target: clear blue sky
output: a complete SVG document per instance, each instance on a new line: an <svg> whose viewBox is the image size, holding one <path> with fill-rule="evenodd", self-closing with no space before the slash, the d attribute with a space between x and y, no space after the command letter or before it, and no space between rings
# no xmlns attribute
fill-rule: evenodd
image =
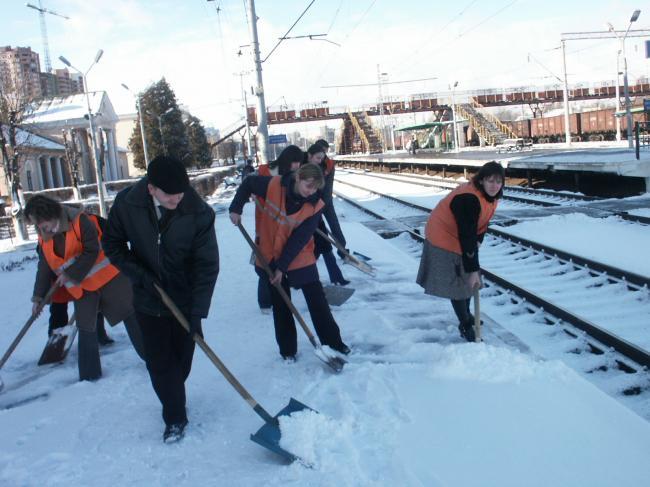
<svg viewBox="0 0 650 487"><path fill-rule="evenodd" d="M284 42L263 66L267 104L298 104L327 100L331 106L375 101L377 88L321 88L325 86L376 82L378 63L391 81L431 78L435 80L386 86L389 95L443 91L456 79L460 89L497 88L508 86L557 84L556 76L561 76L560 32L605 30L605 22L612 22L617 29L625 29L632 10L645 7L633 1L462 0L458 2L416 0L317 0L290 35L323 34L341 47L324 41L292 40ZM118 112L133 111L133 100L119 85L124 82L137 91L164 75L172 85L180 102L209 124L224 127L241 113L239 79L232 74L252 67L249 50L238 47L250 43L243 0L182 0L44 0L44 6L72 18L46 17L53 67L63 67L57 57L62 54L81 69L87 69L99 47L105 50L103 59L89 74L90 89L107 90ZM617 43L610 40L573 42L568 46L567 63L571 83L613 79L615 75ZM43 58L38 14L17 0L3 0L0 45L32 46ZM262 56L266 56L311 0L257 0ZM627 44L630 79L649 75L650 63L643 56L641 39L630 39ZM650 6L633 27L650 27ZM253 78L247 78L244 85L251 86Z"/></svg>

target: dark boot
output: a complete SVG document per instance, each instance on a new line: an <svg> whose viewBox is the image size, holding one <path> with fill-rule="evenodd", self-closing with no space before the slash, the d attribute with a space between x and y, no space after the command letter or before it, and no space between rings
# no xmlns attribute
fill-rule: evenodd
<svg viewBox="0 0 650 487"><path fill-rule="evenodd" d="M459 324L459 331L462 338L469 342L474 342L476 337L474 327L474 319L472 318L464 322Z"/></svg>
<svg viewBox="0 0 650 487"><path fill-rule="evenodd" d="M78 333L78 358L79 378L81 382L85 380L92 381L99 379L102 375L97 336L96 332L86 331L80 329Z"/></svg>
<svg viewBox="0 0 650 487"><path fill-rule="evenodd" d="M350 283L350 281L346 280L343 276L341 271L332 252L328 251L323 253L322 255L327 268L330 280L332 284L336 284L344 286Z"/></svg>
<svg viewBox="0 0 650 487"><path fill-rule="evenodd" d="M174 443L180 441L184 436L184 430L188 423L186 420L180 423L170 424L166 426L163 436L163 443Z"/></svg>
<svg viewBox="0 0 650 487"><path fill-rule="evenodd" d="M103 346L109 345L115 342L109 335L108 337L104 324L104 319L102 314L98 314L97 319L97 335L98 343Z"/></svg>

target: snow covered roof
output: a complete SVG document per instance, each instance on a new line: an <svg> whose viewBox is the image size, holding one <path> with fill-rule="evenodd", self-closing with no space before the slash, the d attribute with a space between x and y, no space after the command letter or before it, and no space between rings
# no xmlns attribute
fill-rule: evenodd
<svg viewBox="0 0 650 487"><path fill-rule="evenodd" d="M65 97L57 97L39 101L34 107L33 111L26 119L26 123L31 123L43 127L48 127L57 126L63 124L69 125L80 124L87 124L85 117L88 112L86 94L77 94ZM104 123L113 124L117 122L118 118L108 97L104 91L88 93L91 113L98 114L96 119L99 125Z"/></svg>
<svg viewBox="0 0 650 487"><path fill-rule="evenodd" d="M17 129L16 136L16 141L19 146L47 150L65 150L65 147L61 144L53 140L23 129ZM2 127L6 138L8 136L8 131L7 127Z"/></svg>

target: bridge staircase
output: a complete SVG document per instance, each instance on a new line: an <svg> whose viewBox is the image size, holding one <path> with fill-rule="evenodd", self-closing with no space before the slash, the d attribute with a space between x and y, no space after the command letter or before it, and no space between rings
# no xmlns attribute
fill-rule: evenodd
<svg viewBox="0 0 650 487"><path fill-rule="evenodd" d="M496 117L487 112L484 108L476 99L472 97L469 103L456 104L457 118L466 119L479 136L489 145L495 145L502 144L507 138L517 138L513 131Z"/></svg>
<svg viewBox="0 0 650 487"><path fill-rule="evenodd" d="M353 112L349 111L344 115L342 126L341 135L339 139L338 154L350 154L358 152L365 153L382 153L382 143L381 134L374 129L366 112Z"/></svg>

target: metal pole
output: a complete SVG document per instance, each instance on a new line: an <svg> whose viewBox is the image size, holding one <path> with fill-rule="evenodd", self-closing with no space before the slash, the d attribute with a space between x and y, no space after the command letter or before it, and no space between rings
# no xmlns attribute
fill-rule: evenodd
<svg viewBox="0 0 650 487"><path fill-rule="evenodd" d="M381 131L382 152L386 152L385 139L385 132L384 115L384 111L381 80L381 73L379 64L377 64L378 89L379 105Z"/></svg>
<svg viewBox="0 0 650 487"><path fill-rule="evenodd" d="M260 155L260 159L263 164L268 164L268 135L267 118L264 94L262 71L262 63L260 57L258 36L257 29L257 17L255 11L254 0L248 0L248 9L250 32L254 58L255 69L257 81L256 93L257 99L257 115L258 119L257 142Z"/></svg>
<svg viewBox="0 0 650 487"><path fill-rule="evenodd" d="M620 75L620 65L619 67L620 60L620 56L621 52L619 48L617 55L617 68L615 93L616 101L616 112L619 112L621 108L620 105L620 83L619 79ZM619 141L621 140L621 122L620 117L616 116L615 118L616 128L616 140Z"/></svg>
<svg viewBox="0 0 650 487"><path fill-rule="evenodd" d="M569 92L568 89L568 84L566 64L566 45L564 40L562 40L563 71L564 85L563 91L564 107L565 136L565 141L568 146L572 145L571 144L571 140L569 104L568 97Z"/></svg>
<svg viewBox="0 0 650 487"><path fill-rule="evenodd" d="M455 88L457 83L456 81L452 89L452 118L453 124L454 148L454 152L459 153L459 137L456 119L455 95Z"/></svg>
<svg viewBox="0 0 650 487"><path fill-rule="evenodd" d="M162 127L162 115L158 115L157 118L158 118L159 126L159 130L161 138L161 143L163 147L163 152L166 157L167 153L167 149L165 144L163 132Z"/></svg>
<svg viewBox="0 0 650 487"><path fill-rule="evenodd" d="M85 93L86 97L90 131L91 143L92 143L95 162L95 172L100 214L103 218L107 217L107 213L104 194L104 185L100 160L96 142L95 131L93 123L93 116L91 112L86 74L82 74L82 78L84 85Z"/></svg>
<svg viewBox="0 0 650 487"><path fill-rule="evenodd" d="M252 154L251 133L249 119L248 115L247 94L243 87L242 83L242 87L244 106L246 126L247 144L247 148L248 158L252 159L253 158Z"/></svg>
<svg viewBox="0 0 650 487"><path fill-rule="evenodd" d="M136 101L140 122L141 135L142 139L144 156L146 165L148 167L150 161L149 159L147 146L145 133L144 129L144 125L139 96Z"/></svg>
<svg viewBox="0 0 650 487"><path fill-rule="evenodd" d="M622 45L624 65L624 92L626 115L627 134L628 144L629 149L634 147L633 138L632 116L631 111L629 94L628 77L627 62L624 43L626 38L622 38Z"/></svg>

